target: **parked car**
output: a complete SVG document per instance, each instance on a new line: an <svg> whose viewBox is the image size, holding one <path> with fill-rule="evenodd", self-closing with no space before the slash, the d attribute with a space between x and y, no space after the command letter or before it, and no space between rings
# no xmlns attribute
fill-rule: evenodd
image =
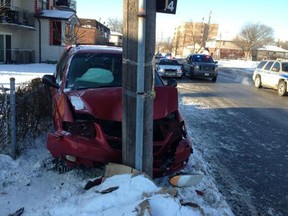
<svg viewBox="0 0 288 216"><path fill-rule="evenodd" d="M199 77L212 78L213 83L217 80L218 72L218 61L214 61L214 60L210 55L202 54L189 54L187 58L183 60L183 68L185 76L189 77L190 78Z"/></svg>
<svg viewBox="0 0 288 216"><path fill-rule="evenodd" d="M53 118L55 129L54 133L48 133L47 147L53 157L62 159L70 166L74 166L78 164L83 164L87 166L94 166L97 164L105 164L109 162L121 163L122 157L122 74L126 72L122 70L122 48L103 46L80 46L72 46L66 49L57 64L55 75L45 75L42 79L44 84L50 86L53 100ZM192 149L192 144L191 139L186 130L184 121L178 109L178 93L173 80L169 84L165 85L157 73L155 73L155 95L153 111L153 173L154 177L165 175L182 169L188 162Z"/></svg>
<svg viewBox="0 0 288 216"><path fill-rule="evenodd" d="M274 89L278 90L277 91L279 96L283 96L287 94L288 89L287 85L288 81L288 60L280 61L282 60L266 60L260 62L254 71L253 76L253 80L256 88L261 88L262 86Z"/></svg>
<svg viewBox="0 0 288 216"><path fill-rule="evenodd" d="M157 64L156 62L155 68L156 72L162 77L169 77L182 78L183 72L182 67L183 67L181 63L180 63L175 59L173 59L161 58Z"/></svg>

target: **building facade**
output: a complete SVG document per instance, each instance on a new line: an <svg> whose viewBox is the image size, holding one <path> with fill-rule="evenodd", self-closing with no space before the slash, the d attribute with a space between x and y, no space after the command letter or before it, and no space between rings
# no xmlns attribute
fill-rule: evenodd
<svg viewBox="0 0 288 216"><path fill-rule="evenodd" d="M110 36L110 30L108 27L94 19L80 19L80 25L76 27L76 34L78 38L76 43L84 44L107 45L109 44Z"/></svg>
<svg viewBox="0 0 288 216"><path fill-rule="evenodd" d="M112 31L110 36L110 40L109 41L111 45L113 45L121 47L123 46L123 34L121 33L117 33L119 32Z"/></svg>
<svg viewBox="0 0 288 216"><path fill-rule="evenodd" d="M0 63L16 63L18 64L50 61L56 61L61 54L65 46L74 40L74 30L79 21L76 15L76 0L0 0Z"/></svg>

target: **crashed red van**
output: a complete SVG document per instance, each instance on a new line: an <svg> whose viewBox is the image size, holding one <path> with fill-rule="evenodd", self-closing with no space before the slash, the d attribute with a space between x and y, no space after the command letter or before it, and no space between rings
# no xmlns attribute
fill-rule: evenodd
<svg viewBox="0 0 288 216"><path fill-rule="evenodd" d="M93 45L94 46L82 45L75 46L65 49L57 64L55 75L44 75L42 79L43 83L49 86L51 91L53 104L53 117L55 132L48 134L47 147L53 157L63 160L70 166L81 164L88 166L96 166L110 162L121 163L122 151L122 75L122 49L116 47ZM153 106L153 176L157 177L177 171L185 167L192 151L192 146L191 139L187 133L184 121L178 109L178 94L176 86L165 85L156 72L154 89L156 93Z"/></svg>

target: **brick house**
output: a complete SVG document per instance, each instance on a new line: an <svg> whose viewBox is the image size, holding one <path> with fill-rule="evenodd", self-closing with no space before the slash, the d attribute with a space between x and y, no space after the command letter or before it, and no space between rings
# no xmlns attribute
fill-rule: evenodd
<svg viewBox="0 0 288 216"><path fill-rule="evenodd" d="M288 50L284 49L280 47L268 45L264 45L264 46L254 48L252 51L252 60L255 61L259 61L269 59L278 59L276 58L284 59L288 59Z"/></svg>
<svg viewBox="0 0 288 216"><path fill-rule="evenodd" d="M240 59L244 58L244 54L243 50L236 45L233 41L232 39L222 39L221 36L214 39L209 39L211 40L206 41L206 46L209 50L210 55L211 55L216 59Z"/></svg>
<svg viewBox="0 0 288 216"><path fill-rule="evenodd" d="M110 30L108 27L94 19L84 19L80 18L80 23L81 24L76 27L76 31L78 36L77 42L81 44L90 44L103 45L107 45L109 44L110 36Z"/></svg>
<svg viewBox="0 0 288 216"><path fill-rule="evenodd" d="M49 60L56 61L59 57L67 43L71 42L73 38L75 26L80 22L76 14L76 0L0 0L0 63L15 63L20 64L25 63L44 62Z"/></svg>
<svg viewBox="0 0 288 216"><path fill-rule="evenodd" d="M116 46L122 47L123 43L123 34L118 32L112 31L111 30L110 38L109 42L111 43L109 44L112 44Z"/></svg>

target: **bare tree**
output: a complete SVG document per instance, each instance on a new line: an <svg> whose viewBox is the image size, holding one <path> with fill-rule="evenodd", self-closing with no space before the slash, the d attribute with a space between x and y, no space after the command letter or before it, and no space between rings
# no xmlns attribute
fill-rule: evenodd
<svg viewBox="0 0 288 216"><path fill-rule="evenodd" d="M73 26L67 25L70 26L66 28L65 32L65 36L64 40L66 45L70 45L78 43L80 40L80 39L84 37L86 33L85 31L80 31L82 30L78 27L80 26Z"/></svg>
<svg viewBox="0 0 288 216"><path fill-rule="evenodd" d="M183 48L188 44L192 45L193 49L191 51L195 53L197 53L202 49L205 47L206 42L211 36L212 38L214 33L218 31L218 25L214 24L207 23L203 22L194 22L190 21L185 23L185 29L182 35L183 38L181 39L183 42Z"/></svg>
<svg viewBox="0 0 288 216"><path fill-rule="evenodd" d="M66 23L65 26L65 31L63 35L62 31L62 27L61 29L57 28L54 29L53 33L53 37L59 40L59 46L61 43L61 41L63 41L65 45L72 45L78 43L80 39L84 37L86 32L80 30L79 26L75 27L75 26L68 23Z"/></svg>
<svg viewBox="0 0 288 216"><path fill-rule="evenodd" d="M181 49L183 45L182 39L183 35L182 37L183 33L179 31L178 31L176 35L176 38L174 35L173 41L175 56L178 55L182 55L183 57L183 49Z"/></svg>
<svg viewBox="0 0 288 216"><path fill-rule="evenodd" d="M114 32L122 33L123 25L123 21L121 19L117 18L108 18L107 24L111 31L116 31Z"/></svg>
<svg viewBox="0 0 288 216"><path fill-rule="evenodd" d="M288 41L278 41L277 44L277 46L282 48L288 50Z"/></svg>
<svg viewBox="0 0 288 216"><path fill-rule="evenodd" d="M251 59L252 49L258 47L271 44L275 41L273 36L274 32L272 28L262 24L257 23L255 24L246 24L246 25L242 27L242 29L238 35L233 39L233 43L235 44L242 49L245 55L245 60L250 59Z"/></svg>
<svg viewBox="0 0 288 216"><path fill-rule="evenodd" d="M4 16L7 11L7 9L8 3L6 2L0 2L0 16Z"/></svg>
<svg viewBox="0 0 288 216"><path fill-rule="evenodd" d="M184 40L183 38L184 42L183 41L184 47L187 42L188 42L192 43L193 47L193 52L199 52L199 51L203 46L203 39L204 27L204 23L201 24L199 23L201 26L198 27L197 25L199 25L196 23L190 22L186 22L188 23L185 23L185 29L187 29L185 32L184 36L183 34ZM196 48L198 44L198 48L196 50Z"/></svg>
<svg viewBox="0 0 288 216"><path fill-rule="evenodd" d="M169 36L168 38L156 44L156 48L159 52L164 53L172 53L174 47L172 41L172 40Z"/></svg>

